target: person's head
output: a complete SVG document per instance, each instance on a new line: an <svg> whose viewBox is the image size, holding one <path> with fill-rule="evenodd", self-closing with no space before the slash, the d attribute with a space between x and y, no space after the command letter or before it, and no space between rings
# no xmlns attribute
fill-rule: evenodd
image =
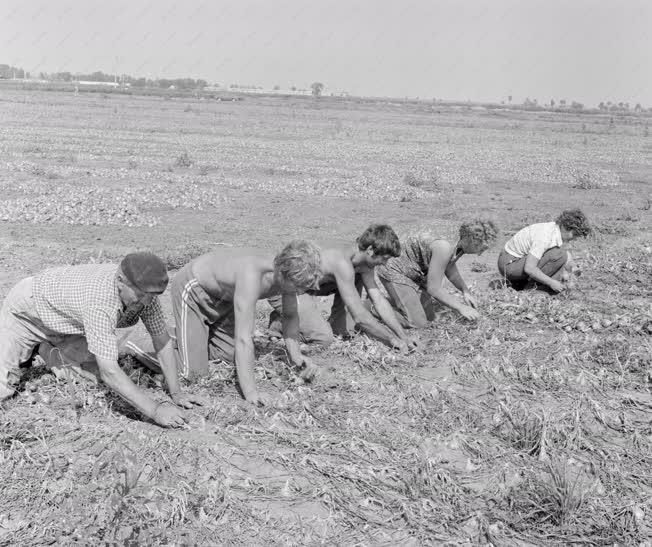
<svg viewBox="0 0 652 547"><path fill-rule="evenodd" d="M460 246L465 254L481 254L491 246L495 241L499 232L493 221L485 219L474 219L461 225L459 229Z"/></svg>
<svg viewBox="0 0 652 547"><path fill-rule="evenodd" d="M120 263L117 274L118 293L123 303L127 306L141 302L146 307L158 295L162 294L165 290L169 280L166 267L162 260L157 256L148 252L137 252L126 255Z"/></svg>
<svg viewBox="0 0 652 547"><path fill-rule="evenodd" d="M284 291L302 293L319 287L319 281L322 275L321 264L321 252L317 246L307 241L301 240L293 240L280 251L274 259L275 278Z"/></svg>
<svg viewBox="0 0 652 547"><path fill-rule="evenodd" d="M588 219L580 209L564 210L556 220L556 223L560 229L562 240L567 242L579 237L587 237L591 232L591 228Z"/></svg>
<svg viewBox="0 0 652 547"><path fill-rule="evenodd" d="M392 257L396 257L400 256L401 250L399 239L394 231L389 225L381 224L372 224L356 239L356 243L359 250L367 254L367 261L370 266L378 266L384 264Z"/></svg>

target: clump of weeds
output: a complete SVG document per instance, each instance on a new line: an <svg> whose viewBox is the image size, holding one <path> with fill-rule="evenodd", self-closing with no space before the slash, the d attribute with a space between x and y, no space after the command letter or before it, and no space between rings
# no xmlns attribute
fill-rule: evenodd
<svg viewBox="0 0 652 547"><path fill-rule="evenodd" d="M192 166L194 162L193 161L189 156L187 151L185 151L179 156L178 156L175 162L175 166L182 168L188 168Z"/></svg>

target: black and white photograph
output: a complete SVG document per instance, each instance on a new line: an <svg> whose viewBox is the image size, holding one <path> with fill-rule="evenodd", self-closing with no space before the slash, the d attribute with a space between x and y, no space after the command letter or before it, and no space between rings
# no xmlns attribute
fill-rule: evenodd
<svg viewBox="0 0 652 547"><path fill-rule="evenodd" d="M258 546L445 547L616 546L652 547L652 5L648 0L70 0L0 0L0 547L65 546Z"/></svg>

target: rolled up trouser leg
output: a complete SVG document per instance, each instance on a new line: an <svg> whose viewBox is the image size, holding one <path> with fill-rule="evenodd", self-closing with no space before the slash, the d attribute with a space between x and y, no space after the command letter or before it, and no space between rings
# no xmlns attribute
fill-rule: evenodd
<svg viewBox="0 0 652 547"><path fill-rule="evenodd" d="M37 314L32 292L33 277L29 277L16 284L8 293L0 310L0 401L9 397L14 393L14 387L19 381L19 366L30 359L35 347L41 342L47 338L48 333Z"/></svg>
<svg viewBox="0 0 652 547"><path fill-rule="evenodd" d="M327 347L334 341L333 330L330 324L322 317L317 296L306 294L302 294L297 296L299 321L300 341L306 343L313 343ZM278 295L267 300L274 309L270 318L270 324L269 329L274 332L282 333L282 297Z"/></svg>

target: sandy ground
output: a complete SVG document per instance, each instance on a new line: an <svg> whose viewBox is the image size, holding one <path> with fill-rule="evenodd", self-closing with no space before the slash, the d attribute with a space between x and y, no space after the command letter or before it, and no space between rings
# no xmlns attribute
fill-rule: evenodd
<svg viewBox="0 0 652 547"><path fill-rule="evenodd" d="M498 245L480 257L463 257L459 268L479 298L483 318L474 326L447 312L419 334L423 351L401 358L362 336L311 354L324 370L321 380L306 386L285 364L283 348L257 336L258 383L278 399L273 407L253 410L238 397L231 366L216 366L212 377L186 388L211 398L208 407L191 413L187 430L164 431L134 413L102 386L60 382L38 368L27 372L24 394L6 404L0 414L0 545L96 543L155 544L495 544L639 543L650 537L651 483L650 311L651 263L650 188L652 149L643 118L596 116L556 113L480 112L396 104L258 99L229 104L153 98L5 91L0 94L0 295L21 278L56 264L116 260L133 249L152 249L175 266L216 245L254 245L271 251L300 236L324 244L351 240L371 222L389 222L399 234L416 226L428 226L444 237L453 237L461 219L488 215L501 226ZM488 290L500 244L526 223L549 220L567 206L579 206L593 219L595 235L572 246L584 273L574 290L561 297ZM155 378L127 361L132 378L155 397L164 398ZM266 304L260 304L258 327L264 330Z"/></svg>

